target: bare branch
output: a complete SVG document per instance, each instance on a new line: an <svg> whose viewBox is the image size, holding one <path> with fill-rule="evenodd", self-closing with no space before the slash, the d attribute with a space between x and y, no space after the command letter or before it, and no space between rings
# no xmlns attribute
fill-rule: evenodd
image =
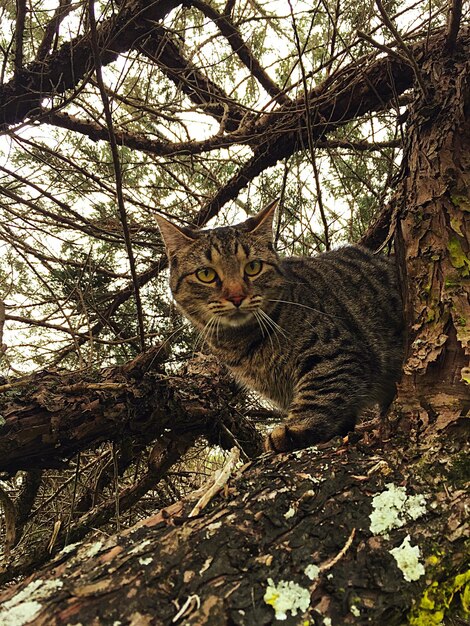
<svg viewBox="0 0 470 626"><path fill-rule="evenodd" d="M122 178L119 153L113 126L113 122L108 98L104 84L101 70L100 51L98 45L96 21L94 11L94 0L89 0L88 6L91 35L91 42L95 66L95 72L101 96L109 137L115 175L117 199L120 219L122 226L134 289L134 294L137 312L140 340L141 351L145 352L145 330L143 318L143 311L139 288L134 255L129 229L122 188Z"/></svg>
<svg viewBox="0 0 470 626"><path fill-rule="evenodd" d="M0 86L0 130L29 117L40 108L41 100L49 94L60 94L77 85L93 66L93 57L91 49L90 32L62 45L60 49L40 61L36 61L24 67L21 73L21 80L14 80ZM98 47L102 49L101 60L104 66L115 60L120 53L128 50L137 44L138 40L147 34L155 21L162 19L170 10L179 5L181 0L155 0L149 3L145 0L128 1L123 3L119 12L103 22L98 29Z"/></svg>
<svg viewBox="0 0 470 626"><path fill-rule="evenodd" d="M462 0L449 0L446 41L445 47L446 51L450 53L454 50L461 22L462 14Z"/></svg>
<svg viewBox="0 0 470 626"><path fill-rule="evenodd" d="M428 91L424 82L420 69L412 52L403 39L395 26L389 16L382 3L382 0L376 0L376 4L382 17L384 23L394 36L413 69L417 81L426 100L428 97Z"/></svg>
<svg viewBox="0 0 470 626"><path fill-rule="evenodd" d="M241 36L239 31L233 23L228 14L221 14L210 5L201 0L190 0L190 4L198 9L216 24L220 31L226 38L230 46L250 72L258 81L272 98L280 104L287 104L290 100L285 93L279 88L262 67L258 60L253 54Z"/></svg>
<svg viewBox="0 0 470 626"><path fill-rule="evenodd" d="M26 14L26 0L16 0L17 13L16 17L15 40L15 55L14 64L15 68L14 71L15 81L18 81L21 72L23 68L23 42Z"/></svg>
<svg viewBox="0 0 470 626"><path fill-rule="evenodd" d="M44 60L51 48L54 39L58 34L59 27L61 22L69 13L72 9L72 0L59 0L59 4L52 18L46 27L43 38L40 44L37 52L36 59L38 61Z"/></svg>

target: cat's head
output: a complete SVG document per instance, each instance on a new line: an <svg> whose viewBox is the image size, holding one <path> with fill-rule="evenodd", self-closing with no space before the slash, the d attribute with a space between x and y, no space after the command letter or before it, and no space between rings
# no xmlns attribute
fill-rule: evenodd
<svg viewBox="0 0 470 626"><path fill-rule="evenodd" d="M204 327L213 320L217 320L218 326L235 327L256 323L258 317L272 309L272 300L278 298L283 282L278 258L273 246L272 225L277 200L271 203L255 216L234 226L203 230L194 230L177 226L159 215L157 219L165 244L170 264L170 286L175 299L185 315L200 327Z"/></svg>

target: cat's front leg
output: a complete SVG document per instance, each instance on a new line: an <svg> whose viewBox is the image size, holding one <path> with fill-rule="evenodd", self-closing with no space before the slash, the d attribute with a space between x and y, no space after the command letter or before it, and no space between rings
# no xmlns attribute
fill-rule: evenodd
<svg viewBox="0 0 470 626"><path fill-rule="evenodd" d="M264 440L264 451L269 452L282 452L305 448L331 439L336 436L344 436L355 427L356 417L350 407L343 406L341 411L326 413L315 411L314 407L311 408L304 406L302 411L290 412L285 422L272 430Z"/></svg>
<svg viewBox="0 0 470 626"><path fill-rule="evenodd" d="M285 423L275 428L267 437L264 444L264 450L278 452L299 449L330 440L336 436L345 436L349 431L354 429L358 413L368 393L367 377L360 357L351 350L337 350L326 356L313 353L304 358L299 377L293 389L293 397Z"/></svg>

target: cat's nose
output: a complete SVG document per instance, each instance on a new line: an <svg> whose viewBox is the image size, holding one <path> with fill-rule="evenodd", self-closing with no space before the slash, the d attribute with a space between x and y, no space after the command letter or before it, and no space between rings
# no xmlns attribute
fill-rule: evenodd
<svg viewBox="0 0 470 626"><path fill-rule="evenodd" d="M240 306L243 301L245 297L243 294L229 294L231 295L227 296L227 300L228 300L234 304L236 308L240 307Z"/></svg>

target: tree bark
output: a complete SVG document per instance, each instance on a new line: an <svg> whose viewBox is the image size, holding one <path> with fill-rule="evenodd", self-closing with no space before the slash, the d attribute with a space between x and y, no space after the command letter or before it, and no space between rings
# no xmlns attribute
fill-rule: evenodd
<svg viewBox="0 0 470 626"><path fill-rule="evenodd" d="M236 387L223 368L212 358L204 357L188 362L181 371L170 376L159 367L166 356L163 346L156 346L123 367L110 368L92 378L82 375L77 383L77 373L47 372L3 386L0 402L0 415L4 418L0 425L0 471L15 472L19 470L60 467L68 459L79 451L106 441L118 441L131 436L136 443L149 444L168 432L175 438L186 433L205 436L212 442L228 448L234 445L234 438L248 456L255 456L261 449L261 437L252 422L242 417L236 407L237 395L234 391Z"/></svg>
<svg viewBox="0 0 470 626"><path fill-rule="evenodd" d="M428 87L428 99L421 97L410 107L403 173L394 201L398 209L397 249L401 260L407 321L410 330L409 351L398 399L408 415L413 414L416 431L426 436L428 423L437 418L442 426L468 414L470 407L470 159L470 47L462 41L451 59L438 46L432 46L420 69Z"/></svg>
<svg viewBox="0 0 470 626"><path fill-rule="evenodd" d="M22 624L56 626L70 624L123 624L248 626L281 623L282 611L286 616L285 624L382 624L397 626L409 619L411 624L434 624L439 610L444 624L466 624L465 595L470 589L470 575L463 575L467 558L465 544L469 526L465 510L463 432L448 428L438 444L411 448L407 437L395 437L388 449L377 453L376 444L343 445L263 457L244 466L230 479L201 511L193 498L172 505L121 534L66 548L44 569L4 592L0 599L0 622L9 626L21 615L28 615ZM381 531L370 516L382 498L386 502L380 516L392 526ZM410 544L409 563L399 561L391 550ZM442 463L433 463L437 455Z"/></svg>

